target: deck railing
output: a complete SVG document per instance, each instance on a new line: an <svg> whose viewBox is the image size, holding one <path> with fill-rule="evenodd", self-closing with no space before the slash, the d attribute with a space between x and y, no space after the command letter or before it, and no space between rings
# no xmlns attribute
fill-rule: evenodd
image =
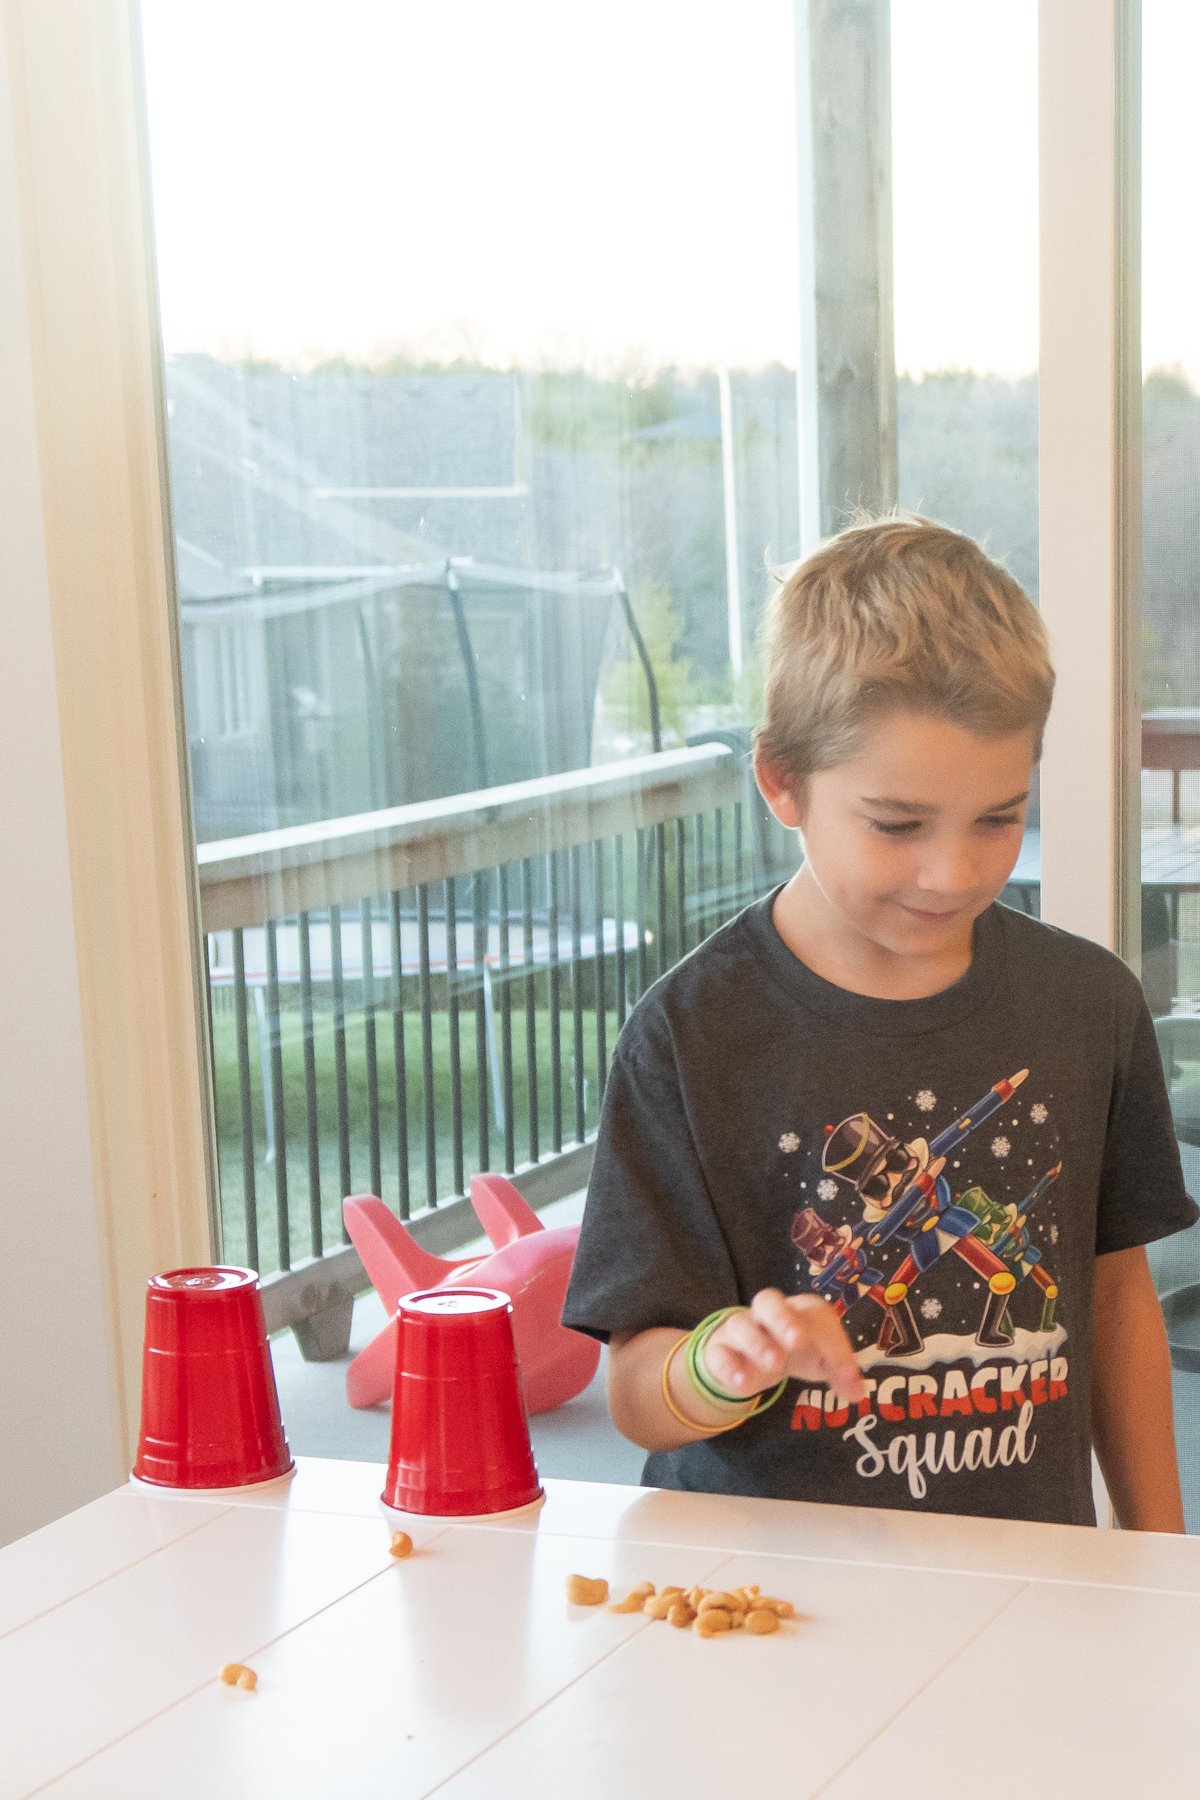
<svg viewBox="0 0 1200 1800"><path fill-rule="evenodd" d="M514 785L202 846L198 856L215 1068L224 1256L261 1269L269 1325L293 1324L307 1355L343 1350L351 1295L366 1282L341 1226L341 1197L364 1189L383 1195L431 1247L449 1247L471 1235L465 1192L473 1169L512 1171L536 1204L583 1185L615 1037L632 1005L649 984L763 888L763 825L743 759L723 744L710 744Z"/></svg>

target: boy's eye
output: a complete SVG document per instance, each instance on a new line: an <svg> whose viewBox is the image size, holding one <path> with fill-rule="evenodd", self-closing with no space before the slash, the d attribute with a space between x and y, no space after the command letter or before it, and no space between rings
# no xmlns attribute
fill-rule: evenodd
<svg viewBox="0 0 1200 1800"><path fill-rule="evenodd" d="M981 822L984 826L1000 829L1022 824L1022 818L1018 815L990 815L983 818Z"/></svg>
<svg viewBox="0 0 1200 1800"><path fill-rule="evenodd" d="M903 836L910 835L920 829L921 821L915 820L893 822L869 819L868 823L875 830L889 836Z"/></svg>

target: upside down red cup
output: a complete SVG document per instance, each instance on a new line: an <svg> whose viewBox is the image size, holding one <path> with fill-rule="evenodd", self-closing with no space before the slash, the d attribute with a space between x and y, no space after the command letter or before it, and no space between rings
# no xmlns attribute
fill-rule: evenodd
<svg viewBox="0 0 1200 1800"><path fill-rule="evenodd" d="M140 1481L167 1487L201 1489L241 1487L273 1480L290 1472L294 1465L282 1424L257 1277L252 1270L230 1267L182 1268L152 1277L147 1284L140 1435L134 1475Z"/></svg>
<svg viewBox="0 0 1200 1800"><path fill-rule="evenodd" d="M463 1518L521 1511L544 1498L534 1462L516 1353L509 1296L495 1289L454 1285L409 1294L399 1299L389 1465L382 1501L386 1508L429 1516Z"/></svg>

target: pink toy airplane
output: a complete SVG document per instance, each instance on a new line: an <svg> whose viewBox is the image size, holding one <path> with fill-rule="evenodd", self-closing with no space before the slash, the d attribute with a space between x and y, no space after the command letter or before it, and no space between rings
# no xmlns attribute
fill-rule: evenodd
<svg viewBox="0 0 1200 1800"><path fill-rule="evenodd" d="M348 1402L358 1409L391 1400L395 1361L395 1312L400 1296L415 1290L463 1282L501 1289L512 1301L514 1334L528 1412L535 1414L553 1409L580 1392L591 1380L599 1363L599 1343L561 1325L561 1311L578 1236L579 1226L546 1229L514 1185L501 1175L474 1175L470 1182L470 1201L494 1249L481 1257L456 1260L441 1259L422 1248L379 1197L353 1195L342 1202L346 1229L389 1316L389 1324L351 1361L346 1376Z"/></svg>

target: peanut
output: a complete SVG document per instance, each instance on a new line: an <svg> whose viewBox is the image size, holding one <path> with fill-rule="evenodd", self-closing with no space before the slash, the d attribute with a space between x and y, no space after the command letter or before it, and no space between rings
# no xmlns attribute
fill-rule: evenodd
<svg viewBox="0 0 1200 1800"><path fill-rule="evenodd" d="M238 1663L231 1663L221 1667L218 1678L223 1684L237 1687L246 1691L253 1691L257 1684L257 1677L255 1672L245 1665Z"/></svg>
<svg viewBox="0 0 1200 1800"><path fill-rule="evenodd" d="M733 1594L722 1591L707 1592L700 1602L697 1611L702 1614L715 1608L727 1611L744 1610L744 1605L740 1605Z"/></svg>
<svg viewBox="0 0 1200 1800"><path fill-rule="evenodd" d="M608 1610L613 1613L625 1614L643 1611L644 1603L654 1594L653 1584L643 1583L632 1589L622 1601L609 1605Z"/></svg>
<svg viewBox="0 0 1200 1800"><path fill-rule="evenodd" d="M698 1614L692 1626L692 1631L703 1638L729 1632L731 1628L731 1616L729 1612L719 1608L711 1608Z"/></svg>
<svg viewBox="0 0 1200 1800"><path fill-rule="evenodd" d="M603 1578L592 1579L578 1574L573 1574L567 1577L566 1589L568 1601L572 1604L587 1606L601 1605L608 1597L608 1582Z"/></svg>
<svg viewBox="0 0 1200 1800"><path fill-rule="evenodd" d="M744 1622L744 1630L755 1635L765 1635L777 1631L779 1627L779 1616L773 1611L766 1609L754 1609L747 1613Z"/></svg>
<svg viewBox="0 0 1200 1800"><path fill-rule="evenodd" d="M651 1620L660 1621L667 1618L675 1603L674 1597L667 1595L653 1595L646 1598L642 1610Z"/></svg>
<svg viewBox="0 0 1200 1800"><path fill-rule="evenodd" d="M781 1619L793 1618L795 1611L793 1604L789 1601L773 1597L757 1597L754 1605L759 1610L769 1610Z"/></svg>
<svg viewBox="0 0 1200 1800"><path fill-rule="evenodd" d="M400 1531L391 1534L390 1549L391 1556L398 1559L407 1558L413 1551L413 1541L407 1533Z"/></svg>
<svg viewBox="0 0 1200 1800"><path fill-rule="evenodd" d="M676 1600L672 1605L666 1616L669 1624L678 1628L684 1628L693 1622L698 1616L693 1608L684 1600Z"/></svg>

